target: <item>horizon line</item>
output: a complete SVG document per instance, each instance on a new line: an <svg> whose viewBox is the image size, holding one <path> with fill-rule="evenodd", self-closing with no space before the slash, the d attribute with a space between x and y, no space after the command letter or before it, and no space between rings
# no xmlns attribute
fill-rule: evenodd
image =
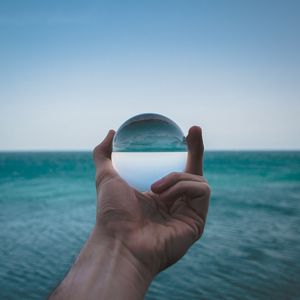
<svg viewBox="0 0 300 300"><path fill-rule="evenodd" d="M209 149L204 149L204 151L213 152L227 152L225 151L232 152L256 152L254 151L261 152L299 152L300 148L243 148L239 149L231 148L207 148ZM34 153L43 152L91 152L94 150L92 149L6 149L0 149L0 153L27 152L36 152ZM168 151L164 151L162 152L166 152Z"/></svg>

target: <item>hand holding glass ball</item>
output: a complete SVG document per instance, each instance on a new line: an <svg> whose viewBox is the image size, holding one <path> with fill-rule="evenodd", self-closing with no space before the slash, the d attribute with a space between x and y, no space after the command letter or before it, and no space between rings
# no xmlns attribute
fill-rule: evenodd
<svg viewBox="0 0 300 300"><path fill-rule="evenodd" d="M133 187L141 191L149 190L152 183L161 177L173 171L181 172L184 170L184 166L187 156L187 147L184 135L180 128L170 119L161 115L155 114L141 114L129 119L119 128L114 137L113 143L112 162L114 167L122 178Z"/></svg>
<svg viewBox="0 0 300 300"><path fill-rule="evenodd" d="M207 214L210 194L210 189L204 177L202 168L203 150L202 132L199 127L194 126L190 129L186 139L177 139L178 152L186 153L182 145L188 149L184 172L172 172L166 175L161 179L151 185L151 190L141 192L131 186L121 177L113 166L111 158L115 132L111 130L101 144L94 149L94 158L96 170L97 200L97 220L95 232L105 239L118 240L127 250L123 253L129 253L131 263L138 272L142 272L145 282L150 282L157 273L181 258L192 244L202 236ZM163 145L154 144L155 154L159 145L163 150ZM172 127L171 132L176 133L177 127ZM173 152L168 148L164 148L165 152Z"/></svg>

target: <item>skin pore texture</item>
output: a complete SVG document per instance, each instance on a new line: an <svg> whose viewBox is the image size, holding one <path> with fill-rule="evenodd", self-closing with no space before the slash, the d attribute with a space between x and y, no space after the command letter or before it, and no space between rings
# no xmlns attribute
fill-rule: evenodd
<svg viewBox="0 0 300 300"><path fill-rule="evenodd" d="M127 300L143 299L148 287L153 279L158 273L176 262L185 254L192 244L200 238L203 232L208 210L210 194L210 188L203 176L203 155L204 151L201 128L194 126L190 128L187 138L188 155L185 172L169 174L151 185L151 191L141 192L134 189L123 180L114 169L111 162L112 142L115 132L110 130L105 139L93 151L96 173L97 204L96 223L87 241L69 272L52 294L49 299L83 299L120 299Z"/></svg>

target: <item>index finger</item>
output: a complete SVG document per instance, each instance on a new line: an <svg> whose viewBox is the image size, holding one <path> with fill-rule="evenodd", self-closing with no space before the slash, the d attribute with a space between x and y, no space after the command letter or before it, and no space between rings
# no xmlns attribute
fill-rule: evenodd
<svg viewBox="0 0 300 300"><path fill-rule="evenodd" d="M194 126L189 129L188 137L187 135L186 139L188 148L188 153L186 165L185 172L189 173L203 176L203 160L204 146L202 136L202 132L201 128L197 126Z"/></svg>

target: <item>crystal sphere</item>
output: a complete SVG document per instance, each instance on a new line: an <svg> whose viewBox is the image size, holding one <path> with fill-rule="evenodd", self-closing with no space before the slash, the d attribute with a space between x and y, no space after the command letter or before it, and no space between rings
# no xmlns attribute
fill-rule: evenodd
<svg viewBox="0 0 300 300"><path fill-rule="evenodd" d="M140 191L150 190L151 184L162 177L173 171L182 172L184 169L187 156L187 147L185 138L183 133L176 123L164 116L157 114L147 113L134 116L121 125L114 137L113 143L112 162L114 167L122 178L128 182L128 184Z"/></svg>

